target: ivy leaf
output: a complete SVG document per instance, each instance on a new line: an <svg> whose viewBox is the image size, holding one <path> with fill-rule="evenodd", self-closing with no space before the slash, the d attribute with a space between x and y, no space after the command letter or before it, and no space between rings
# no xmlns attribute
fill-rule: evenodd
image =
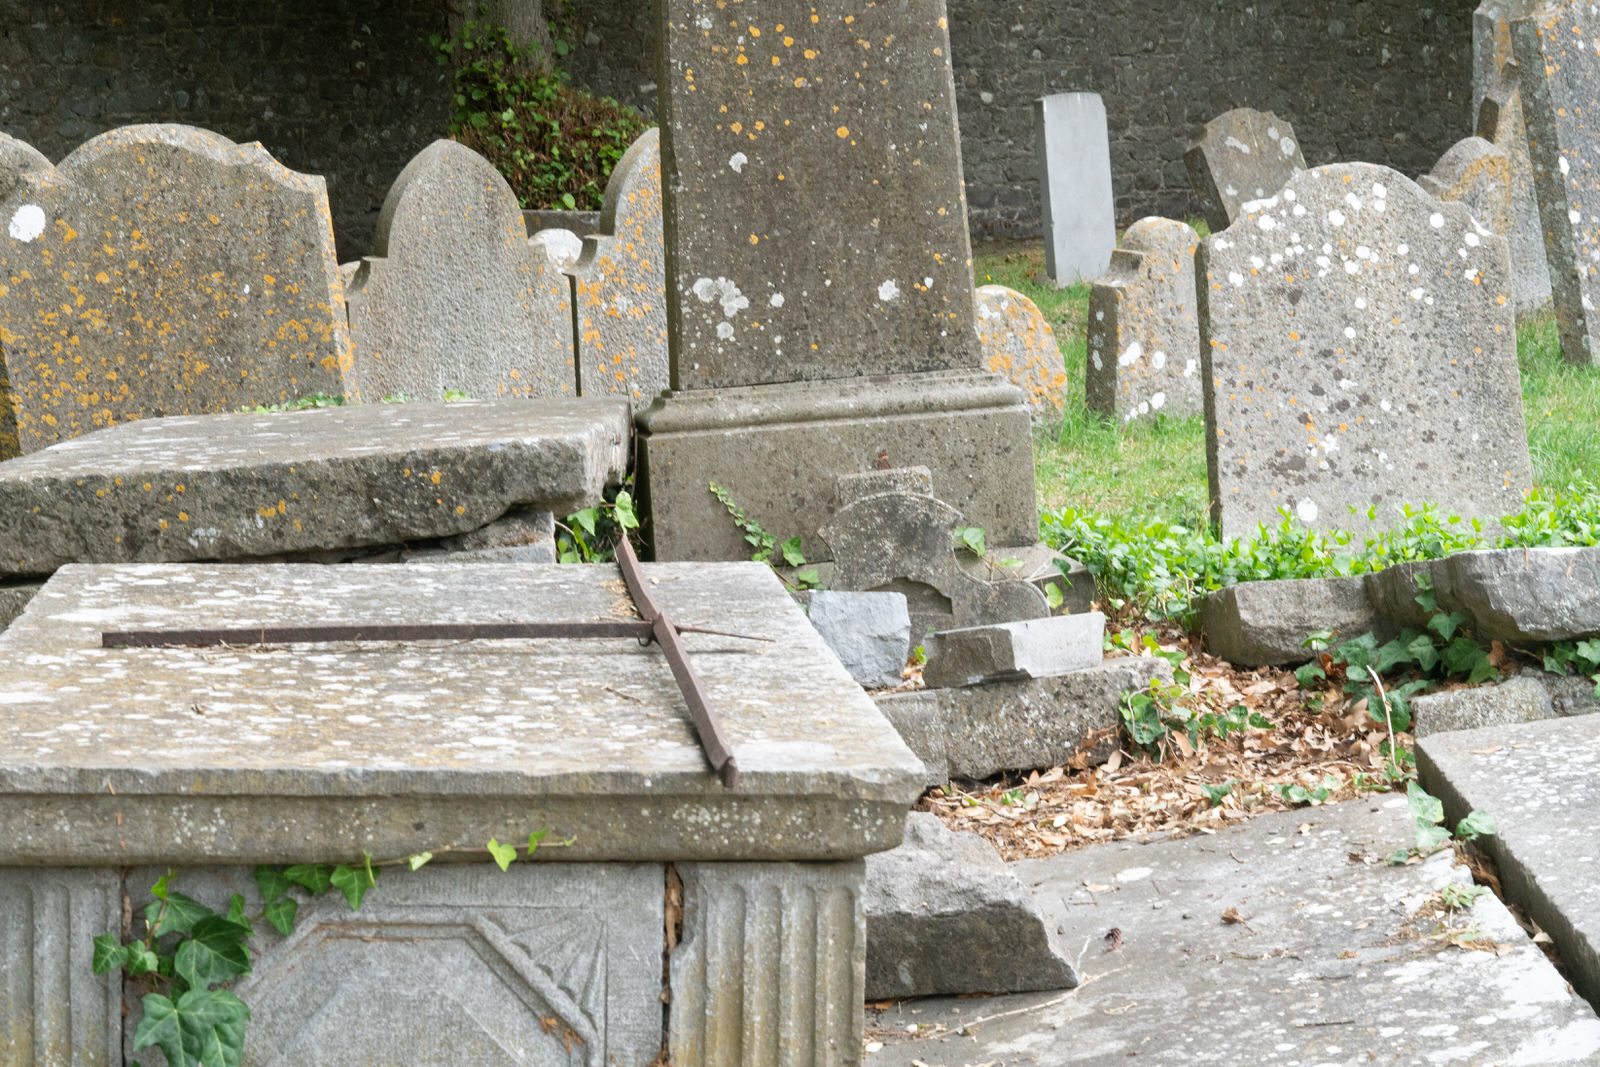
<svg viewBox="0 0 1600 1067"><path fill-rule="evenodd" d="M1373 668L1381 675L1388 673L1394 667L1412 662L1413 657L1409 646L1397 639L1387 643L1378 649Z"/></svg>
<svg viewBox="0 0 1600 1067"><path fill-rule="evenodd" d="M411 855L408 859L409 869L415 871L419 869L433 858L433 854L427 851Z"/></svg>
<svg viewBox="0 0 1600 1067"><path fill-rule="evenodd" d="M805 565L807 561L801 549L801 543L802 539L800 535L795 535L782 543L780 547L781 554L787 565L794 567L800 567Z"/></svg>
<svg viewBox="0 0 1600 1067"><path fill-rule="evenodd" d="M182 943L175 954L174 972L191 986L191 990L203 990L216 983L230 980L249 973L251 968L249 956L244 944L250 933L249 928L212 914L196 923L190 938Z"/></svg>
<svg viewBox="0 0 1600 1067"><path fill-rule="evenodd" d="M164 916L161 903L155 901L145 908L146 923L153 927L160 915L160 924L157 935L188 932L202 919L216 915L211 909L180 892L168 891Z"/></svg>
<svg viewBox="0 0 1600 1067"><path fill-rule="evenodd" d="M1464 614L1457 612L1448 614L1440 613L1435 613L1430 619L1427 625L1429 629L1437 632L1442 639L1449 641L1454 636L1456 632L1469 618Z"/></svg>
<svg viewBox="0 0 1600 1067"><path fill-rule="evenodd" d="M170 1067L239 1067L242 1058L245 1024L250 1018L249 1010L232 992L191 989L175 1002L158 993L143 996L143 1017L134 1037L133 1050L154 1046L165 1052Z"/></svg>
<svg viewBox="0 0 1600 1067"><path fill-rule="evenodd" d="M1575 654L1584 660L1588 670L1592 670L1596 666L1600 666L1600 639L1578 641L1575 647Z"/></svg>
<svg viewBox="0 0 1600 1067"><path fill-rule="evenodd" d="M1064 595L1058 583L1052 582L1045 586L1045 593L1049 609L1053 612L1058 611L1064 603Z"/></svg>
<svg viewBox="0 0 1600 1067"><path fill-rule="evenodd" d="M168 896L168 885L173 875L171 871L159 878L152 886L150 890L151 895L159 900L166 900Z"/></svg>
<svg viewBox="0 0 1600 1067"><path fill-rule="evenodd" d="M531 858L542 841L548 835L548 828L544 828L530 833L528 840L527 851L527 855Z"/></svg>
<svg viewBox="0 0 1600 1067"><path fill-rule="evenodd" d="M496 863L502 871L508 870L510 863L516 859L516 847L509 845L501 845L494 837L488 841L487 847Z"/></svg>
<svg viewBox="0 0 1600 1067"><path fill-rule="evenodd" d="M1412 659L1423 672L1431 672L1438 663L1440 658L1439 654L1431 637L1426 634L1420 634L1409 643L1407 647Z"/></svg>
<svg viewBox="0 0 1600 1067"><path fill-rule="evenodd" d="M986 555L986 537L984 527L955 527L954 534L958 545L980 557Z"/></svg>
<svg viewBox="0 0 1600 1067"><path fill-rule="evenodd" d="M1474 841L1483 836L1493 836L1497 831L1496 819L1491 813L1475 809L1459 822L1456 831L1456 836L1468 841Z"/></svg>
<svg viewBox="0 0 1600 1067"><path fill-rule="evenodd" d="M298 902L292 896L284 896L268 902L265 906L263 916L282 936L287 937L292 934L298 909Z"/></svg>
<svg viewBox="0 0 1600 1067"><path fill-rule="evenodd" d="M370 867L358 868L341 865L334 870L330 880L333 886L340 889L352 910L359 910L365 894L376 883L376 874Z"/></svg>
<svg viewBox="0 0 1600 1067"><path fill-rule="evenodd" d="M314 895L324 892L331 886L332 867L321 864L302 864L284 868L283 875L291 882L301 886Z"/></svg>
<svg viewBox="0 0 1600 1067"><path fill-rule="evenodd" d="M569 523L581 528L591 538L596 534L596 523L599 513L597 508L590 507L572 514L569 518Z"/></svg>
<svg viewBox="0 0 1600 1067"><path fill-rule="evenodd" d="M1442 801L1428 793L1415 780L1407 783L1407 801L1409 812L1419 823L1434 824L1441 823L1445 817Z"/></svg>
<svg viewBox="0 0 1600 1067"><path fill-rule="evenodd" d="M245 902L242 895L236 893L231 896L229 909L225 917L227 921L248 929L250 925L245 917Z"/></svg>
<svg viewBox="0 0 1600 1067"><path fill-rule="evenodd" d="M269 903L287 894L293 884L284 874L281 868L263 865L254 868L254 877L259 891L264 901Z"/></svg>
<svg viewBox="0 0 1600 1067"><path fill-rule="evenodd" d="M626 491L620 491L617 497L614 506L616 521L624 530L638 528L639 522L631 495Z"/></svg>
<svg viewBox="0 0 1600 1067"><path fill-rule="evenodd" d="M130 977L134 977L160 969L162 958L139 942L134 942L125 947L128 953L125 966Z"/></svg>
<svg viewBox="0 0 1600 1067"><path fill-rule="evenodd" d="M95 936L93 940L94 947L92 966L92 973L100 975L122 967L127 963L129 956L129 947L119 945L114 935L108 933Z"/></svg>
<svg viewBox="0 0 1600 1067"><path fill-rule="evenodd" d="M1427 824L1418 820L1415 830L1415 839L1417 849L1425 853L1433 851L1450 839L1450 831L1445 827Z"/></svg>

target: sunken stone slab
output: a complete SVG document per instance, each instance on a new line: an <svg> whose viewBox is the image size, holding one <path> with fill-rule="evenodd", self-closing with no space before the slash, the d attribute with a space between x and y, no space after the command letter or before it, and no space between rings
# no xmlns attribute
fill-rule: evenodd
<svg viewBox="0 0 1600 1067"><path fill-rule="evenodd" d="M343 1062L436 1067L490 1067L577 1063L647 1067L659 1053L662 1039L661 980L665 872L660 864L517 863L504 873L484 861L469 865L434 863L422 870L388 869L354 912L337 892L303 901L288 940L261 922L251 943L253 972L230 987L251 1009L242 1067ZM245 897L247 914L259 914L263 905L250 868L180 868L175 885L221 914L235 892ZM129 1062L165 1063L159 1053L132 1052L145 986L131 979L126 986L130 1014L122 1028ZM126 887L140 908L162 867L129 871Z"/></svg>
<svg viewBox="0 0 1600 1067"><path fill-rule="evenodd" d="M924 768L831 654L775 576L763 564L646 565L662 609L686 623L772 639L768 644L689 633L684 641L743 770L738 788L725 792L693 735L680 692L659 651L628 639L325 645L225 649L102 649L104 629L597 620L632 614L613 566L434 564L328 568L314 565L75 565L60 569L0 639L0 864L98 863L111 854L129 864L342 862L365 849L382 858L523 839L533 827L575 843L540 858L587 861L846 859L899 844L906 810L920 790Z"/></svg>
<svg viewBox="0 0 1600 1067"><path fill-rule="evenodd" d="M1516 676L1498 684L1420 695L1412 698L1413 735L1418 738L1433 734L1491 726L1539 721L1556 717L1549 691L1535 679Z"/></svg>
<svg viewBox="0 0 1600 1067"><path fill-rule="evenodd" d="M1600 39L1600 12L1590 0L1552 0L1512 23L1514 53L1520 79L1521 101L1545 241L1553 301L1564 358L1571 363L1585 365L1600 363L1594 310L1600 299L1600 155L1600 138L1592 123L1600 80L1600 58L1595 45Z"/></svg>
<svg viewBox="0 0 1600 1067"><path fill-rule="evenodd" d="M1335 644L1385 627L1385 622L1370 605L1363 575L1322 579L1293 579L1244 582L1208 593L1201 606L1201 624L1208 651L1236 665L1252 667L1300 664L1316 657L1304 643L1309 636L1320 631L1335 631Z"/></svg>
<svg viewBox="0 0 1600 1067"><path fill-rule="evenodd" d="M1052 426L1064 410L1063 391L1067 381L1063 360L1053 330L1034 302L1015 290L999 285L985 285L977 289L978 332L985 365L989 370L1003 375L1022 390L1031 409L1035 426Z"/></svg>
<svg viewBox="0 0 1600 1067"><path fill-rule="evenodd" d="M928 658L923 677L930 687L968 686L991 680L1038 678L1093 666L1102 661L1105 616L1098 611L943 631L931 635L926 642Z"/></svg>
<svg viewBox="0 0 1600 1067"><path fill-rule="evenodd" d="M378 218L373 247L346 292L355 347L354 395L367 402L399 394L427 401L441 401L448 390L478 398L576 396L569 282L548 257L530 246L517 197L495 166L468 147L451 140L436 140L411 159L390 188Z"/></svg>
<svg viewBox="0 0 1600 1067"><path fill-rule="evenodd" d="M76 439L0 465L0 572L10 575L46 574L65 563L243 559L307 550L376 545L469 533L521 505L564 514L598 502L605 487L618 482L626 470L630 424L627 404L612 400L502 401L443 404L363 405L267 414L250 413L144 420Z"/></svg>
<svg viewBox="0 0 1600 1067"><path fill-rule="evenodd" d="M905 841L898 848L866 858L864 905L867 926L866 999L873 1000L946 994L1005 993L1076 987L1079 978L1027 890L990 844L975 834L950 832L936 814L912 811L908 818Z"/></svg>
<svg viewBox="0 0 1600 1067"><path fill-rule="evenodd" d="M1115 213L1106 110L1101 96L1090 91L1049 95L1035 101L1035 133L1038 150L1039 185L1044 194L1042 212L1048 276L1061 288L1081 280L1092 281L1104 272L1116 247Z"/></svg>
<svg viewBox="0 0 1600 1067"><path fill-rule="evenodd" d="M1514 63L1508 63L1488 88L1477 113L1476 133L1505 152L1509 160L1512 206L1512 229L1509 235L1513 277L1513 302L1519 317L1547 309L1551 302L1550 276L1521 101L1518 71Z"/></svg>
<svg viewBox="0 0 1600 1067"><path fill-rule="evenodd" d="M1180 418L1203 412L1195 289L1194 258L1199 239L1195 229L1175 220L1153 217L1138 221L1126 231L1105 275L1094 285L1090 296L1086 390L1088 410L1125 421L1163 413Z"/></svg>
<svg viewBox="0 0 1600 1067"><path fill-rule="evenodd" d="M1240 107L1218 116L1205 125L1198 139L1185 150L1184 159L1192 187L1203 202L1207 223L1214 233L1232 224L1251 202L1273 196L1293 177L1307 168L1291 124L1273 114Z"/></svg>
<svg viewBox="0 0 1600 1067"><path fill-rule="evenodd" d="M1230 228L1201 242L1197 263L1212 514L1225 539L1255 535L1258 523L1277 523L1282 508L1306 526L1385 530L1400 518L1400 506L1427 501L1498 530L1498 517L1518 510L1532 481L1522 410L1506 240L1474 222L1464 204L1438 202L1406 177L1385 167L1356 163L1325 167L1299 174L1277 194L1252 205Z"/></svg>
<svg viewBox="0 0 1600 1067"><path fill-rule="evenodd" d="M257 144L239 145L208 131L180 125L138 125L116 129L86 142L54 168L27 173L0 198L9 237L0 240L0 276L10 279L0 296L0 334L8 382L0 396L15 418L15 440L0 435L0 457L23 453L127 420L166 415L200 414L275 404L318 393L344 394L351 353L324 180L286 169Z"/></svg>
<svg viewBox="0 0 1600 1067"><path fill-rule="evenodd" d="M1125 1064L1191 1065L1578 1064L1600 1060L1600 1023L1492 894L1485 894L1454 922L1483 931L1505 954L1443 946L1427 937L1437 920L1416 914L1428 897L1445 885L1472 883L1448 849L1415 866L1389 867L1381 857L1413 843L1404 798L1380 799L1267 815L1218 829L1216 835L1118 842L1014 866L1071 953L1083 952L1083 986L1069 994L1027 994L981 1000L934 1000L890 1010L872 1021L879 1032L904 1031L913 1021L943 1035L889 1045L870 1059L874 1067L955 1067L1002 1062L1006 1067ZM1120 930L1120 948L1107 951L1107 931ZM1227 924L1220 916L1232 907L1246 922ZM974 1036L952 1032L981 1019ZM1507 775L1508 789L1522 785L1517 775ZM1593 835L1579 853L1592 854Z"/></svg>
<svg viewBox="0 0 1600 1067"><path fill-rule="evenodd" d="M1498 832L1483 842L1494 859L1507 899L1523 908L1533 921L1550 934L1578 992L1592 1002L1600 1000L1600 882L1593 874L1600 857L1600 836L1595 822L1600 806L1600 778L1593 770L1600 761L1600 716L1592 715L1437 734L1418 739L1416 754L1424 785L1443 800L1450 824L1475 808L1494 814ZM1594 1060L1600 1060L1600 1043L1586 1047Z"/></svg>

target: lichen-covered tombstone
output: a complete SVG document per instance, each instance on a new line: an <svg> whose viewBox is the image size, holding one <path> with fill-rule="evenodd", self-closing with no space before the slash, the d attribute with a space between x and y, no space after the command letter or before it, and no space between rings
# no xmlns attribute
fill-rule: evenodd
<svg viewBox="0 0 1600 1067"><path fill-rule="evenodd" d="M1015 290L999 285L988 285L977 288L977 327L987 369L1004 375L1022 389L1032 412L1035 426L1047 425L1060 418L1064 408L1063 392L1067 378L1053 329L1033 301Z"/></svg>
<svg viewBox="0 0 1600 1067"><path fill-rule="evenodd" d="M1291 124L1273 114L1242 107L1225 112L1205 125L1199 137L1185 151L1184 159L1193 189L1205 204L1205 217L1212 231L1224 229L1234 221L1247 203L1271 196L1296 174L1305 170L1306 164Z"/></svg>
<svg viewBox="0 0 1600 1067"><path fill-rule="evenodd" d="M1476 134L1505 152L1509 162L1512 221L1509 237L1513 274L1513 300L1518 317L1546 310L1551 304L1550 276L1521 101L1518 70L1514 62L1507 61L1487 89L1478 108Z"/></svg>

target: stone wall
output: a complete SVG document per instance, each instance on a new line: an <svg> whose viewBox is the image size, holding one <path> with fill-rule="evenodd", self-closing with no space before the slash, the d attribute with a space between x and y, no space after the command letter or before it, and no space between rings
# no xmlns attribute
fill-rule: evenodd
<svg viewBox="0 0 1600 1067"><path fill-rule="evenodd" d="M257 140L292 169L326 176L342 260L366 252L386 190L409 158L444 130L450 110L447 84L428 44L428 36L446 32L446 10L441 0L173 0L126 3L115 0L0 0L0 130L33 144L55 162L91 137L114 127L142 122L180 122L209 128L239 143Z"/></svg>

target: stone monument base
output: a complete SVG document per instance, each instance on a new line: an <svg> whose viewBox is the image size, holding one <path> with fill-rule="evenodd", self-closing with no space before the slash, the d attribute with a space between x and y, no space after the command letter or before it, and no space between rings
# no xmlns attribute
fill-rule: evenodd
<svg viewBox="0 0 1600 1067"><path fill-rule="evenodd" d="M666 393L637 417L639 491L651 518L647 531L657 560L727 560L748 558L751 550L739 528L708 486L715 482L758 524L781 541L798 534L810 562L831 558L818 533L838 508L834 484L840 475L893 467L929 467L938 497L959 509L966 524L984 528L991 546L1033 544L1038 538L1029 409L1020 390L998 375L980 371L949 371L925 374L881 376Z"/></svg>

